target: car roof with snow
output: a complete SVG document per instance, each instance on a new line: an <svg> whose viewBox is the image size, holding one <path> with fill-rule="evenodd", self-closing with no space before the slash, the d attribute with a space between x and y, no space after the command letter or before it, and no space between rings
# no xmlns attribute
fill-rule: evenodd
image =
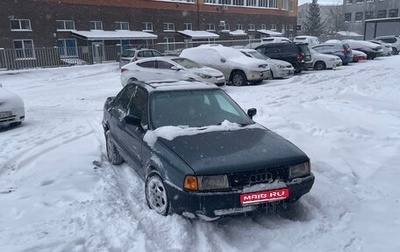
<svg viewBox="0 0 400 252"><path fill-rule="evenodd" d="M164 80L141 81L135 81L131 83L128 83L126 86L135 84L144 87L149 93L153 92L164 91L175 91L194 90L217 89L221 89L219 88L213 84L208 83L190 79L186 80L166 79L162 79Z"/></svg>

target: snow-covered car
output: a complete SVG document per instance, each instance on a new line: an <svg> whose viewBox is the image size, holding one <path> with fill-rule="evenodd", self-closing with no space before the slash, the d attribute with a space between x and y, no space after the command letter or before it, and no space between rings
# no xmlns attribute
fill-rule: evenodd
<svg viewBox="0 0 400 252"><path fill-rule="evenodd" d="M272 59L264 55L253 49L240 49L241 52L245 55L249 57L260 59L266 61L270 67L271 71L271 78L288 78L293 76L295 70L293 66L288 62L282 60Z"/></svg>
<svg viewBox="0 0 400 252"><path fill-rule="evenodd" d="M171 79L180 80L189 79L193 79L210 83L220 86L225 85L225 77L221 71L202 65L186 58L180 57L165 56L161 57L155 57L143 59L130 63L122 67L120 77L122 86L124 86L128 83L135 80L144 81L154 80Z"/></svg>
<svg viewBox="0 0 400 252"><path fill-rule="evenodd" d="M220 45L216 45L202 45L197 47L184 49L180 55L182 57L188 58L196 62L221 71L224 75L226 80L233 85L238 86L246 85L249 83L260 83L264 80L270 78L270 66L263 60L247 57L235 48L227 47Z"/></svg>
<svg viewBox="0 0 400 252"><path fill-rule="evenodd" d="M353 62L357 62L361 60L366 60L367 58L367 54L364 53L364 52L357 50L352 50L353 54Z"/></svg>
<svg viewBox="0 0 400 252"><path fill-rule="evenodd" d="M388 36L379 36L374 39L376 40L383 41L383 42L392 44L392 54L395 55L399 54L400 50L400 38L399 34L398 36L390 35L386 35Z"/></svg>
<svg viewBox="0 0 400 252"><path fill-rule="evenodd" d="M378 45L368 41L359 40L347 39L346 40L342 40L342 43L345 43L349 45L351 49L355 49L363 52L367 54L367 58L368 60L372 60L379 56L383 56L383 50L381 45Z"/></svg>
<svg viewBox="0 0 400 252"><path fill-rule="evenodd" d="M310 48L311 53L313 62L312 65L313 69L315 70L334 69L341 66L343 63L340 57L333 55L320 53L314 49Z"/></svg>
<svg viewBox="0 0 400 252"><path fill-rule="evenodd" d="M208 83L193 81L154 81L149 83L136 81L128 84L114 97L108 97L104 105L102 123L105 136L107 157L111 164L116 165L125 162L133 168L144 182L144 196L149 207L161 215L176 213L191 218L199 217L209 221L223 216L271 209L280 205L294 203L311 190L314 180L309 157L295 145L276 133L253 121L252 117L256 114L256 108L250 108L246 112L226 93L222 89Z"/></svg>
<svg viewBox="0 0 400 252"><path fill-rule="evenodd" d="M301 35L293 38L293 42L296 43L303 43L307 44L310 48L319 44L320 44L320 42L318 38L314 36Z"/></svg>
<svg viewBox="0 0 400 252"><path fill-rule="evenodd" d="M370 40L368 41L382 46L383 52L383 56L388 56L392 55L393 48L392 44L384 42L380 40Z"/></svg>
<svg viewBox="0 0 400 252"><path fill-rule="evenodd" d="M0 127L15 126L19 125L23 122L25 118L25 114L24 103L22 99L16 94L4 88L0 82Z"/></svg>

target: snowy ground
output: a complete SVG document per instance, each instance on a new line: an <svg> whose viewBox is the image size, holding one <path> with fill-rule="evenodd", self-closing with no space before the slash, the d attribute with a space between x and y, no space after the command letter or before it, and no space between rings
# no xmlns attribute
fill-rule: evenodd
<svg viewBox="0 0 400 252"><path fill-rule="evenodd" d="M313 189L284 214L270 213L221 219L214 222L186 219L177 215L162 217L147 208L144 198L144 184L127 165L111 166L105 158L105 146L101 124L103 104L107 96L115 95L120 89L119 74L116 63L53 69L0 72L0 81L4 87L17 93L24 99L26 108L26 122L20 127L0 132L0 251L197 251L315 251L319 252L344 251L400 251L400 188L398 184L400 177L400 55L342 66L341 69L305 73L286 80L269 80L261 85L246 87L225 87L226 91L245 109L255 107L259 110L255 120L289 139L306 152L311 158L316 181Z"/></svg>

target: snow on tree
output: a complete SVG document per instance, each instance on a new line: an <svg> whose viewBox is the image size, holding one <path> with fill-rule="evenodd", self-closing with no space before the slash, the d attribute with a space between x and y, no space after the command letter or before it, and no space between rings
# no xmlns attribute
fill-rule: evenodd
<svg viewBox="0 0 400 252"><path fill-rule="evenodd" d="M319 36L323 34L324 26L323 22L321 20L320 5L319 7L318 0L312 0L312 3L309 4L309 9L307 13L306 19L304 23L304 25L305 31L307 35L315 36Z"/></svg>

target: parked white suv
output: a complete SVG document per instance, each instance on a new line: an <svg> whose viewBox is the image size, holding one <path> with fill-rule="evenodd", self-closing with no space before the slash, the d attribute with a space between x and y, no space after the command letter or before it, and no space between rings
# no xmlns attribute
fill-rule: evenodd
<svg viewBox="0 0 400 252"><path fill-rule="evenodd" d="M313 36L309 36L303 35L302 36L298 36L294 37L293 42L296 43L303 43L307 44L310 48L319 44L320 44L320 42L318 38Z"/></svg>
<svg viewBox="0 0 400 252"><path fill-rule="evenodd" d="M374 39L377 40L383 41L383 42L392 44L392 54L395 55L399 54L400 50L400 37L392 35L393 36L379 36Z"/></svg>
<svg viewBox="0 0 400 252"><path fill-rule="evenodd" d="M238 86L246 85L249 83L260 83L265 79L270 78L270 68L267 63L263 60L252 58L246 56L236 49L219 45L202 45L192 48L184 49L180 55L180 57L187 58L204 65L221 71L224 75L226 80L233 85Z"/></svg>

